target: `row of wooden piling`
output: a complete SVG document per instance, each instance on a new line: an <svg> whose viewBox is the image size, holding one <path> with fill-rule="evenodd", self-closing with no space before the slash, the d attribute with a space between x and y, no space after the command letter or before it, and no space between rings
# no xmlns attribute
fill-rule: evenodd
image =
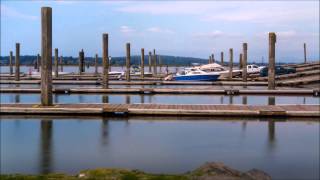
<svg viewBox="0 0 320 180"><path fill-rule="evenodd" d="M41 7L41 61L39 56L37 59L38 70L41 64L41 104L44 106L52 106L52 34L52 9L49 7ZM269 33L269 50L268 85L268 89L272 90L275 89L275 49L276 37L275 33ZM108 34L102 34L103 62L103 74L102 85L105 89L109 88L109 80L108 75L110 65L109 64L108 41ZM243 51L240 57L240 63L242 67L242 79L245 83L247 80L247 50L248 48L247 43L243 43ZM18 42L16 45L15 68L16 66L15 76L15 80L19 82L20 72L20 66L19 62L20 52L20 45ZM149 51L149 71L150 73L153 66L153 75L156 76L157 74L157 68L156 53L154 48L153 52L153 56ZM127 81L130 82L130 43L126 43L126 71L125 76ZM84 52L82 49L79 53L79 72L80 74L84 72ZM232 78L233 60L233 51L232 47L229 51L230 60L229 58L229 78ZM58 77L58 49L55 49L54 64L55 62L55 77ZM144 78L144 50L142 47L141 52L141 78ZM215 63L214 53L209 58L209 63ZM98 57L96 54L95 61L95 72L97 75L97 65ZM10 52L10 64L12 67L12 52ZM306 46L304 43L305 63L306 61ZM221 62L223 65L223 52L221 52ZM12 73L12 68L10 68L10 73ZM62 58L59 60L62 61Z"/></svg>

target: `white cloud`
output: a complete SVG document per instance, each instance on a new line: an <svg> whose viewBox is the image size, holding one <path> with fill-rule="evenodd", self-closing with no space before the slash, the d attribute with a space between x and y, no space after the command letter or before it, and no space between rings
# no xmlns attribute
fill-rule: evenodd
<svg viewBox="0 0 320 180"><path fill-rule="evenodd" d="M136 31L134 29L128 26L123 25L123 26L120 27L120 31L123 33L130 33Z"/></svg>
<svg viewBox="0 0 320 180"><path fill-rule="evenodd" d="M16 18L28 20L37 20L40 18L37 16L35 16L22 13L10 7L3 5L1 5L1 16L3 17Z"/></svg>
<svg viewBox="0 0 320 180"><path fill-rule="evenodd" d="M172 30L168 29L164 29L157 27L151 27L147 29L148 32L159 33L173 34L174 32Z"/></svg>
<svg viewBox="0 0 320 180"><path fill-rule="evenodd" d="M224 33L223 32L219 30L214 30L216 31L206 32L195 33L194 32L193 37L200 38L215 38L220 37L226 34Z"/></svg>
<svg viewBox="0 0 320 180"><path fill-rule="evenodd" d="M185 1L178 1L170 2L164 1L166 2L127 2L120 5L114 10L127 13L140 13L156 15L190 15L197 16L202 21L210 22L219 21L243 22L264 23L285 23L289 21L295 22L299 21L312 20L310 21L320 20L318 16L319 12L319 2L314 1L308 2L292 2L270 1L258 2L252 1L248 2L244 1L233 2L227 1L228 2L214 1L199 1L195 2Z"/></svg>

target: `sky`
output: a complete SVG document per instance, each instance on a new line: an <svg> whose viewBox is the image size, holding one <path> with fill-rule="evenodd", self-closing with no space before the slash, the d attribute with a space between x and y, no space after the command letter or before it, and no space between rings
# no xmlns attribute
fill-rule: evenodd
<svg viewBox="0 0 320 180"><path fill-rule="evenodd" d="M10 50L15 51L15 43L19 42L21 46L21 55L33 55L41 52L41 19L40 15L41 7L46 6L52 7L53 19L53 48L58 48L61 55L66 56L78 56L78 52L83 48L86 56L93 56L96 52L100 57L102 53L102 33L109 33L109 56L125 56L125 43L131 42L131 55L139 55L142 47L147 52L156 49L157 54L180 56L188 56L200 58L207 58L213 53L216 59L220 59L220 52L224 51L226 62L229 58L228 53L231 47L234 51L235 62L242 50L242 43L248 43L248 61L262 62L262 56L266 63L268 56L268 32L275 32L277 36L276 49L276 62L303 62L303 43L307 43L307 55L309 60L319 60L319 1L210 1L64 1L60 0L54 1L17 1L1 0L1 56L7 56Z"/></svg>

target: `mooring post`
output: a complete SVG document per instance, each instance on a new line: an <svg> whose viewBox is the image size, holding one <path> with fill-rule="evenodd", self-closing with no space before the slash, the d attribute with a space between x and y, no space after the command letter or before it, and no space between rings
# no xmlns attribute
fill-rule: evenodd
<svg viewBox="0 0 320 180"><path fill-rule="evenodd" d="M158 64L159 62L159 74L163 73L162 72L162 60L160 54L158 57L158 62L159 60Z"/></svg>
<svg viewBox="0 0 320 180"><path fill-rule="evenodd" d="M307 63L307 59L306 50L306 43L304 43L304 63Z"/></svg>
<svg viewBox="0 0 320 180"><path fill-rule="evenodd" d="M84 50L82 49L79 54L79 70L80 74L84 72L85 72L84 56Z"/></svg>
<svg viewBox="0 0 320 180"><path fill-rule="evenodd" d="M103 35L103 84L102 82L103 88L109 88L109 81L108 83L109 77L108 77L109 75L109 62L108 45L108 35L109 34L105 33Z"/></svg>
<svg viewBox="0 0 320 180"><path fill-rule="evenodd" d="M228 79L231 80L233 76L233 50L231 47L229 50L229 74Z"/></svg>
<svg viewBox="0 0 320 180"><path fill-rule="evenodd" d="M41 61L40 55L38 53L37 56L37 66L38 64L37 72L41 71L40 70L41 64L40 60Z"/></svg>
<svg viewBox="0 0 320 180"><path fill-rule="evenodd" d="M243 65L242 57L242 53L240 53L239 56L239 69L242 69Z"/></svg>
<svg viewBox="0 0 320 180"><path fill-rule="evenodd" d="M224 63L224 54L225 53L221 52L221 64L223 67Z"/></svg>
<svg viewBox="0 0 320 180"><path fill-rule="evenodd" d="M97 77L98 73L98 54L95 54L95 74Z"/></svg>
<svg viewBox="0 0 320 180"><path fill-rule="evenodd" d="M144 48L141 48L141 70L140 71L142 80L144 77Z"/></svg>
<svg viewBox="0 0 320 180"><path fill-rule="evenodd" d="M52 8L48 7L42 7L41 10L41 47L41 62L41 68L42 66L41 73L41 102L42 106L51 106L52 104Z"/></svg>
<svg viewBox="0 0 320 180"><path fill-rule="evenodd" d="M211 57L212 60L212 63L216 63L215 62L214 54L211 55L212 59Z"/></svg>
<svg viewBox="0 0 320 180"><path fill-rule="evenodd" d="M153 66L154 70L153 71L153 75L156 76L157 74L157 56L155 52L155 49L153 49Z"/></svg>
<svg viewBox="0 0 320 180"><path fill-rule="evenodd" d="M126 79L129 83L130 79L130 43L126 43Z"/></svg>
<svg viewBox="0 0 320 180"><path fill-rule="evenodd" d="M243 82L246 82L247 80L247 43L243 43L243 60L242 58L243 63L242 72L242 76Z"/></svg>
<svg viewBox="0 0 320 180"><path fill-rule="evenodd" d="M15 64L15 81L19 81L20 79L20 44L18 43L16 43L16 49Z"/></svg>
<svg viewBox="0 0 320 180"><path fill-rule="evenodd" d="M208 64L211 64L212 63L211 59L211 55L210 55L208 60Z"/></svg>
<svg viewBox="0 0 320 180"><path fill-rule="evenodd" d="M60 56L60 71L63 72L63 56Z"/></svg>
<svg viewBox="0 0 320 180"><path fill-rule="evenodd" d="M55 77L58 77L58 50L59 49L55 48L55 54L54 58L55 66Z"/></svg>
<svg viewBox="0 0 320 180"><path fill-rule="evenodd" d="M13 53L14 52L10 51L9 61L10 75L14 74L13 73L13 62L12 64L13 58Z"/></svg>
<svg viewBox="0 0 320 180"><path fill-rule="evenodd" d="M268 89L270 90L274 90L275 88L275 52L276 34L274 32L270 32L269 35L269 57L268 74Z"/></svg>
<svg viewBox="0 0 320 180"><path fill-rule="evenodd" d="M152 71L152 66L151 68L152 64L152 54L150 50L149 53L148 60L149 64L148 62L149 66L149 73L153 72Z"/></svg>

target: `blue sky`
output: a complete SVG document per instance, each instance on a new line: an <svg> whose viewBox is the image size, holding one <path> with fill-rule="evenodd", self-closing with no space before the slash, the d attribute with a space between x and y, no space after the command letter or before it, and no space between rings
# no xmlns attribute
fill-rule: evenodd
<svg viewBox="0 0 320 180"><path fill-rule="evenodd" d="M139 54L142 47L148 52L154 48L160 54L206 58L213 52L218 59L222 50L227 55L229 48L233 48L236 61L241 50L243 41L248 43L248 55L249 61L261 61L262 55L266 61L268 54L268 32L277 32L277 45L276 55L278 63L287 61L294 62L303 61L303 43L307 42L308 59L319 60L319 1L264 1L260 2L250 1L127 1L48 1L5 1L1 0L1 55L8 55L10 50L14 51L15 43L21 42L21 55L30 55L39 53L41 49L40 32L40 7L45 6L53 7L53 48L59 48L59 53L65 56L77 56L80 49L84 49L86 56L92 56L97 52L101 57L102 47L102 33L109 33L109 55L114 56L125 56L125 42L131 42L132 54ZM224 56L227 61L228 56Z"/></svg>

